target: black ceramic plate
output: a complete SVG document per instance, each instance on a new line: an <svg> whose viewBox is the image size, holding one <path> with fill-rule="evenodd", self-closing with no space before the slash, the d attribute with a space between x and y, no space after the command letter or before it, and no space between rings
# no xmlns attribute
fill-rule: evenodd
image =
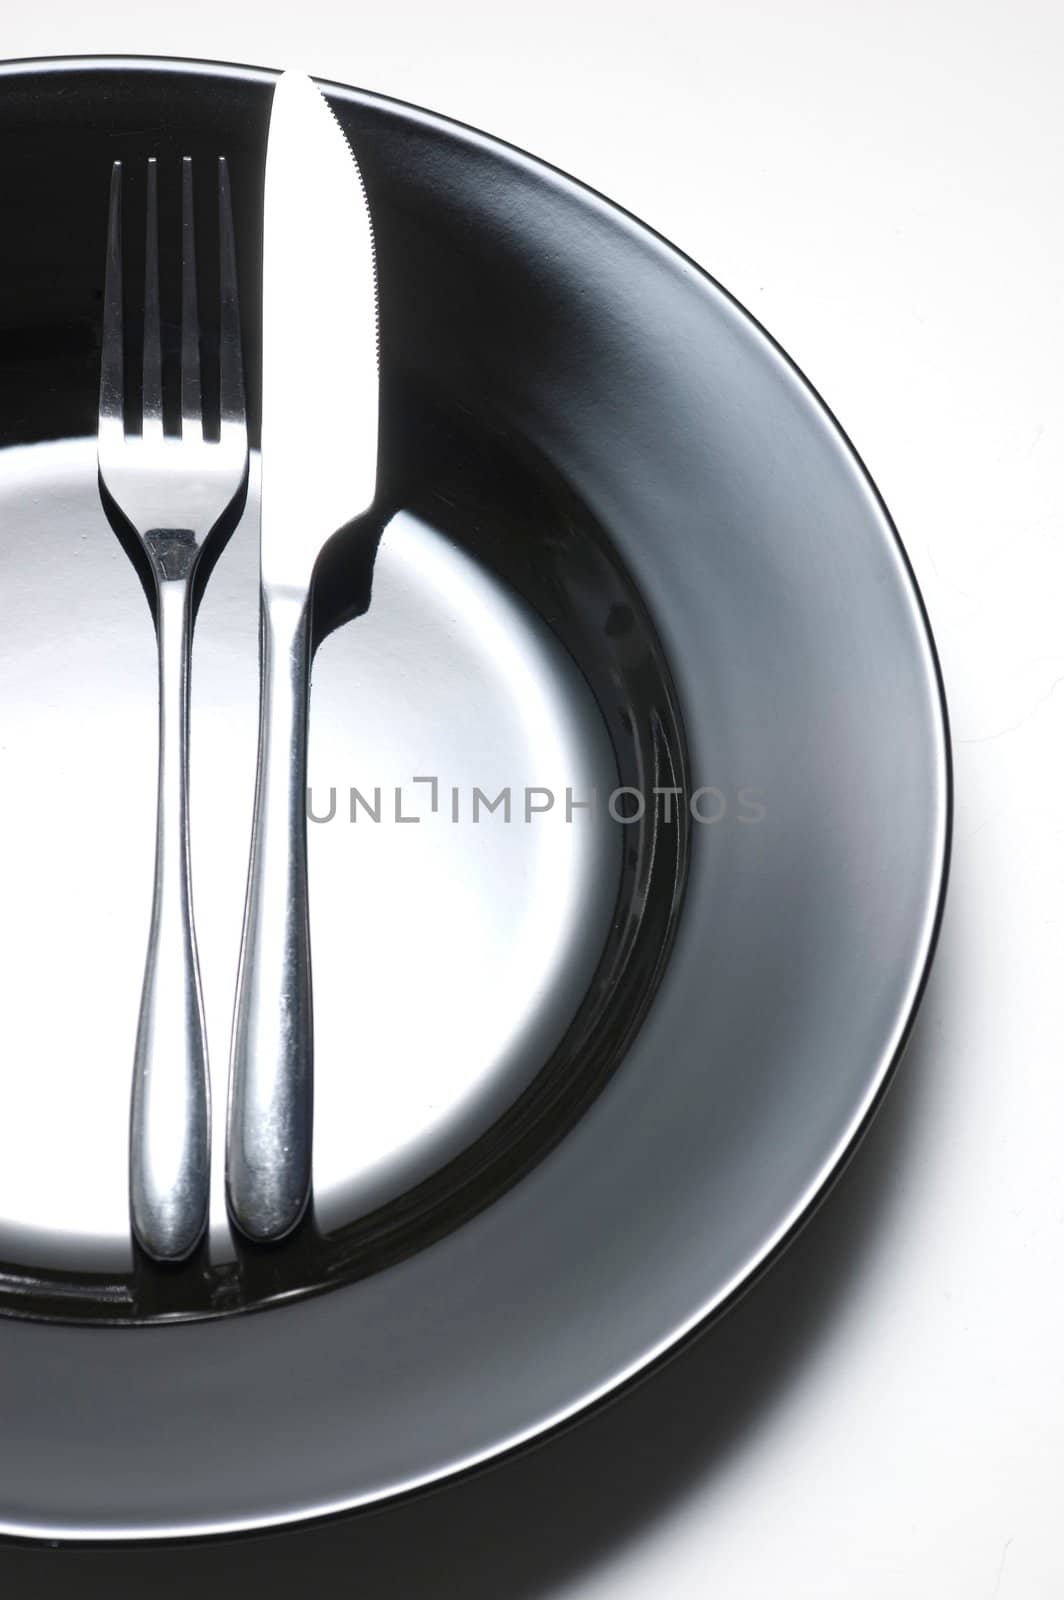
<svg viewBox="0 0 1064 1600"><path fill-rule="evenodd" d="M311 855L319 1070L315 1211L294 1240L270 1252L237 1247L216 1202L209 1242L185 1269L157 1270L130 1250L125 1219L125 1107L150 884L154 685L150 614L134 568L98 509L93 448L107 175L113 159L171 161L228 155L234 181L250 391L255 396L259 211L271 74L165 61L87 61L17 64L0 74L5 249L0 264L0 741L3 969L11 984L2 1037L5 1174L0 1183L0 1528L15 1535L100 1539L217 1533L323 1515L425 1486L537 1437L619 1388L724 1305L791 1234L855 1143L900 1053L929 964L945 880L949 803L946 727L933 650L909 568L881 503L837 425L783 355L719 287L655 235L575 182L482 135L362 91L328 89L362 164L378 237L382 326L382 536L372 572L340 544L328 551L316 593ZM224 1100L224 1061L255 749L255 492L203 590L194 654L193 849L217 1110ZM469 816L474 792L510 791L513 815ZM394 790L422 819L411 829L391 810ZM385 795L378 823L350 798Z"/></svg>

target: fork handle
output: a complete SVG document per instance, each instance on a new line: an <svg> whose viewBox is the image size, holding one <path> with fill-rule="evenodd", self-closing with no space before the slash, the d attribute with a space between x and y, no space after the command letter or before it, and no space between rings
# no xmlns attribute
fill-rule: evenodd
<svg viewBox="0 0 1064 1600"><path fill-rule="evenodd" d="M188 578L158 578L156 591L159 682L159 741L156 842L153 904L135 1051L130 1134L130 1206L133 1231L143 1248L157 1260L180 1261L192 1252L206 1228L209 1198L210 1121L205 1028L192 911L189 857L188 786L188 708L190 610Z"/></svg>
<svg viewBox="0 0 1064 1600"><path fill-rule="evenodd" d="M232 1220L247 1237L260 1242L281 1239L298 1224L308 1201L311 1182L313 1074L312 998L307 879L306 779L310 658L308 593L264 590L261 605L261 673L258 759L249 874L232 1037L227 1144L227 1198Z"/></svg>

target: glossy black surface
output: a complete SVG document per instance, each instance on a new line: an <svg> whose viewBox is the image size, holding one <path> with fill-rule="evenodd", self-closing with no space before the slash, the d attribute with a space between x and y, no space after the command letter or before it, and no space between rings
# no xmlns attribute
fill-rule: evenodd
<svg viewBox="0 0 1064 1600"><path fill-rule="evenodd" d="M613 950L627 975L588 997L580 1075L541 1078L544 1103L499 1152L498 1189L475 1199L491 1161L426 1200L416 1239L391 1252L387 1233L358 1242L376 1271L265 1313L138 1329L0 1318L0 1404L10 1445L0 1465L0 1526L28 1536L104 1539L218 1533L332 1513L430 1484L545 1433L634 1378L733 1297L792 1233L852 1147L898 1060L930 962L945 880L950 799L944 709L923 613L892 525L844 437L786 358L716 285L651 233L572 181L482 136L411 109L345 90L336 107L356 142L381 236L389 501L423 510L512 581L582 664L609 723L624 773L761 795L763 818L682 829L631 858ZM18 204L33 214L41 184L60 183L63 220L18 242L0 285L5 328L0 417L10 439L90 432L96 295L64 252L81 225L99 248L103 216L52 170L58 155L106 161L150 137L163 153L227 147L240 200L238 226L250 241L269 80L264 74L127 63L8 74L0 84L3 161L32 177ZM338 556L321 630L366 596ZM40 299L27 322L10 294L40 275ZM492 541L486 509L505 518L506 538ZM237 1294L269 1299L278 1284Z"/></svg>

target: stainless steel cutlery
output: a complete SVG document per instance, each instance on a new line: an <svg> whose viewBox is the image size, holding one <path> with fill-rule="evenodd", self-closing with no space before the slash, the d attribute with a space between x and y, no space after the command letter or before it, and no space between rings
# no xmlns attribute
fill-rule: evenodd
<svg viewBox="0 0 1064 1600"><path fill-rule="evenodd" d="M276 85L270 122L264 206L260 688L260 724L248 884L232 1031L225 1188L232 1221L259 1242L283 1238L301 1220L310 1194L313 1087L312 997L306 850L306 772L313 577L322 545L370 509L376 493L378 408L376 277L371 223L359 168L339 125L310 78L285 73ZM209 1074L192 907L188 805L189 713L192 583L204 545L239 499L247 482L248 448L231 198L226 162L218 159L220 282L218 424L204 429L191 160L182 163L180 431L164 425L158 163L147 162L140 428L129 428L125 381L127 328L123 294L122 166L112 169L99 402L98 465L104 504L140 542L151 569L158 645L159 753L154 896L134 1061L130 1143L131 1226L140 1245L156 1260L182 1261L195 1249L207 1225L210 1159Z"/></svg>
<svg viewBox="0 0 1064 1600"><path fill-rule="evenodd" d="M286 72L275 87L269 132L264 203L260 731L250 865L232 1037L227 1150L227 1198L232 1219L253 1240L276 1240L291 1231L303 1214L310 1191L313 1081L312 997L306 850L306 766L312 584L316 559L330 537L369 509L376 493L378 416L377 305L372 227L359 167L339 125L310 78Z"/></svg>
<svg viewBox="0 0 1064 1600"><path fill-rule="evenodd" d="M159 1260L181 1260L194 1249L206 1227L209 1189L210 1127L208 1061L192 908L188 805L188 709L192 582L204 545L243 491L249 465L232 212L227 165L219 158L217 169L220 249L219 415L217 428L205 433L201 381L192 163L182 162L180 432L165 428L160 298L158 170L154 159L147 164L142 376L139 432L126 427L121 162L112 168L104 307L98 431L98 466L102 490L143 546L154 582L159 682L159 733L156 848L151 922L134 1059L130 1148L130 1203L133 1231L144 1249Z"/></svg>

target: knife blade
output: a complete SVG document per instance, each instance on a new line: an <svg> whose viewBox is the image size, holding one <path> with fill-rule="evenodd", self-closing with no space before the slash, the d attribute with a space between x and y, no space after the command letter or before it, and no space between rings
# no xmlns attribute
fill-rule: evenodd
<svg viewBox="0 0 1064 1600"><path fill-rule="evenodd" d="M286 71L275 86L269 127L264 195L260 556L260 724L250 863L231 1046L226 1168L227 1200L232 1220L246 1236L262 1242L282 1238L300 1222L310 1194L313 1115L312 987L306 852L306 765L311 601L315 563L329 538L370 509L376 492L378 441L378 318L372 223L358 162L335 116L312 79Z"/></svg>

